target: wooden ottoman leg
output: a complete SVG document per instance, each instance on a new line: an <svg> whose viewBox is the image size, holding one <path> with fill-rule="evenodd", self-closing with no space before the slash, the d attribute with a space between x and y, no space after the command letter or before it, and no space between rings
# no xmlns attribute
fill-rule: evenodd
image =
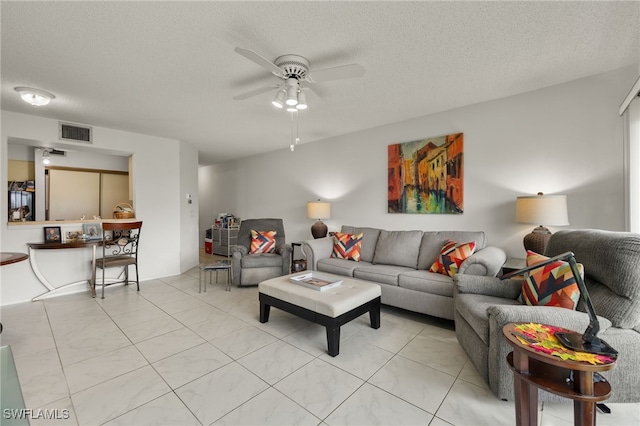
<svg viewBox="0 0 640 426"><path fill-rule="evenodd" d="M370 318L371 328L375 329L379 329L380 327L380 298L379 298L374 302L369 311Z"/></svg>
<svg viewBox="0 0 640 426"><path fill-rule="evenodd" d="M326 325L326 329L328 348L328 354L333 357L337 356L339 354L340 334L340 325L336 323L331 325Z"/></svg>
<svg viewBox="0 0 640 426"><path fill-rule="evenodd" d="M271 306L262 301L260 301L260 321L261 323L265 323L269 321L270 308Z"/></svg>

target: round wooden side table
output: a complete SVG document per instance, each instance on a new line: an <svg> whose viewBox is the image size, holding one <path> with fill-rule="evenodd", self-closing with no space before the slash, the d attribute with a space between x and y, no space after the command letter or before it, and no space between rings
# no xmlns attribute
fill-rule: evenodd
<svg viewBox="0 0 640 426"><path fill-rule="evenodd" d="M507 361L514 374L514 383L516 418L516 425L521 426L537 426L538 388L574 401L574 425L595 426L596 413L595 409L596 403L608 399L612 390L609 382L598 373L615 368L615 360L604 364L592 364L588 362L565 360L559 357L535 350L532 346L523 343L518 339L517 335L523 336L516 328L517 324L511 323L503 326L503 334L514 351L508 354Z"/></svg>
<svg viewBox="0 0 640 426"><path fill-rule="evenodd" d="M6 265L19 262L25 260L29 258L28 254L24 253L14 252L0 252L0 266ZM0 333L2 333L3 327L0 321Z"/></svg>
<svg viewBox="0 0 640 426"><path fill-rule="evenodd" d="M0 252L0 265L4 266L8 264L15 263L25 260L29 258L28 254L24 253L10 252Z"/></svg>

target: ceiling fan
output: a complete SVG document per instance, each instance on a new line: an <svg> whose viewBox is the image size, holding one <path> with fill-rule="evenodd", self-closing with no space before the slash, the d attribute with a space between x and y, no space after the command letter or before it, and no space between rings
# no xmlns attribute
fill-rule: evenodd
<svg viewBox="0 0 640 426"><path fill-rule="evenodd" d="M304 57L294 54L281 55L272 62L254 51L236 46L235 51L270 72L282 81L278 83L257 89L235 96L233 100L243 100L272 90L277 89L276 95L272 103L275 107L282 108L286 105L288 111L307 109L306 99L304 89L312 90L308 85L320 82L360 77L364 75L366 70L362 65L352 64L318 70L310 70L310 62Z"/></svg>

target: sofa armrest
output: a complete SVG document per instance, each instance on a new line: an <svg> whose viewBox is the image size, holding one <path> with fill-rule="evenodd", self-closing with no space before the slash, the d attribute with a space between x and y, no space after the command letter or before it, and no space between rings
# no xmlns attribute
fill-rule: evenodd
<svg viewBox="0 0 640 426"><path fill-rule="evenodd" d="M234 245L230 246L230 252L233 257L233 253L238 253L238 256L241 257L247 255L249 251L247 247L239 245Z"/></svg>
<svg viewBox="0 0 640 426"><path fill-rule="evenodd" d="M333 250L334 241L334 237L326 237L317 239L304 241L302 248L304 254L307 261L307 270L317 270L317 260L325 258L329 258Z"/></svg>
<svg viewBox="0 0 640 426"><path fill-rule="evenodd" d="M283 244L276 247L275 252L282 257L282 275L286 275L291 273L291 261L293 249L290 244Z"/></svg>
<svg viewBox="0 0 640 426"><path fill-rule="evenodd" d="M456 293L466 293L484 295L514 300L520 295L522 286L522 280L512 279L504 280L494 277L489 277L470 275L457 274L453 277L456 287Z"/></svg>
<svg viewBox="0 0 640 426"><path fill-rule="evenodd" d="M275 252L278 254L282 256L287 256L291 257L291 254L293 250L291 245L289 244L285 244L278 246L275 248Z"/></svg>
<svg viewBox="0 0 640 426"><path fill-rule="evenodd" d="M495 305L487 308L487 313L490 319L494 321L501 330L504 325L511 323L518 323L527 322L548 324L583 333L589 324L589 317L586 313L558 307L515 305ZM603 317L598 316L600 327L600 332L603 332L612 326L611 321Z"/></svg>
<svg viewBox="0 0 640 426"><path fill-rule="evenodd" d="M502 249L495 247L485 247L463 261L459 269L459 274L463 274L485 276L496 276L507 259L506 254Z"/></svg>
<svg viewBox="0 0 640 426"><path fill-rule="evenodd" d="M239 245L233 245L228 249L230 249L232 272L232 279L234 284L240 285L241 281L241 272L242 274L241 264L242 258L248 254L249 250L247 247Z"/></svg>

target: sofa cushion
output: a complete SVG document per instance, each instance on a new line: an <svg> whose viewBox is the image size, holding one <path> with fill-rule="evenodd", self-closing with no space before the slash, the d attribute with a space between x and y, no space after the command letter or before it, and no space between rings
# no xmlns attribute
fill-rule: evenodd
<svg viewBox="0 0 640 426"><path fill-rule="evenodd" d="M398 280L398 286L412 290L413 290L450 297L453 297L453 279L449 276L422 270L415 270L401 273Z"/></svg>
<svg viewBox="0 0 640 426"><path fill-rule="evenodd" d="M344 259L356 261L360 261L361 255L361 249L363 233L352 234L337 232L334 235L334 244L331 257L340 259Z"/></svg>
<svg viewBox="0 0 640 426"><path fill-rule="evenodd" d="M521 296L519 300L523 303L532 306L555 306L575 310L580 297L580 293L576 279L568 262L562 261L557 261L526 272L523 280ZM531 251L527 251L526 265L531 266L543 262L549 258ZM584 276L584 270L582 264L577 265L581 275Z"/></svg>
<svg viewBox="0 0 640 426"><path fill-rule="evenodd" d="M356 227L343 225L340 232L353 234L362 233L363 235L360 256L360 261L373 262L376 245L380 234L380 229L365 227Z"/></svg>
<svg viewBox="0 0 640 426"><path fill-rule="evenodd" d="M445 242L449 240L470 242L471 241L475 242L475 248L476 252L482 249L486 246L486 240L485 233L481 231L425 231L420 246L417 269L427 270L436 260Z"/></svg>
<svg viewBox="0 0 640 426"><path fill-rule="evenodd" d="M250 254L271 253L275 251L276 236L277 232L275 231L259 231L251 230L251 243L249 255Z"/></svg>
<svg viewBox="0 0 640 426"><path fill-rule="evenodd" d="M403 273L414 270L411 268L393 265L363 264L355 268L353 276L355 278L366 280L373 282L397 286L398 284L398 276Z"/></svg>
<svg viewBox="0 0 640 426"><path fill-rule="evenodd" d="M379 264L403 266L415 269L417 268L418 258L423 231L391 231L381 230L376 247L374 256L373 263Z"/></svg>
<svg viewBox="0 0 640 426"><path fill-rule="evenodd" d="M434 263L430 267L429 271L452 277L458 273L459 268L463 261L473 254L475 250L475 242L460 243L450 240L448 240L443 246L439 255Z"/></svg>
<svg viewBox="0 0 640 426"><path fill-rule="evenodd" d="M365 265L372 265L368 262L360 261L361 262L356 262L349 260L344 259L328 258L318 259L317 266L317 271L332 273L338 275L353 277L353 273L356 268Z"/></svg>
<svg viewBox="0 0 640 426"><path fill-rule="evenodd" d="M277 254L273 253L267 254L259 254L253 255L243 256L241 260L241 268L250 268L275 267L282 267L283 257Z"/></svg>
<svg viewBox="0 0 640 426"><path fill-rule="evenodd" d="M487 313L487 309L493 306L500 305L521 305L518 301L491 296L472 294L458 293L455 297L455 308L459 315L473 328L476 333L487 346L489 345L489 317Z"/></svg>

